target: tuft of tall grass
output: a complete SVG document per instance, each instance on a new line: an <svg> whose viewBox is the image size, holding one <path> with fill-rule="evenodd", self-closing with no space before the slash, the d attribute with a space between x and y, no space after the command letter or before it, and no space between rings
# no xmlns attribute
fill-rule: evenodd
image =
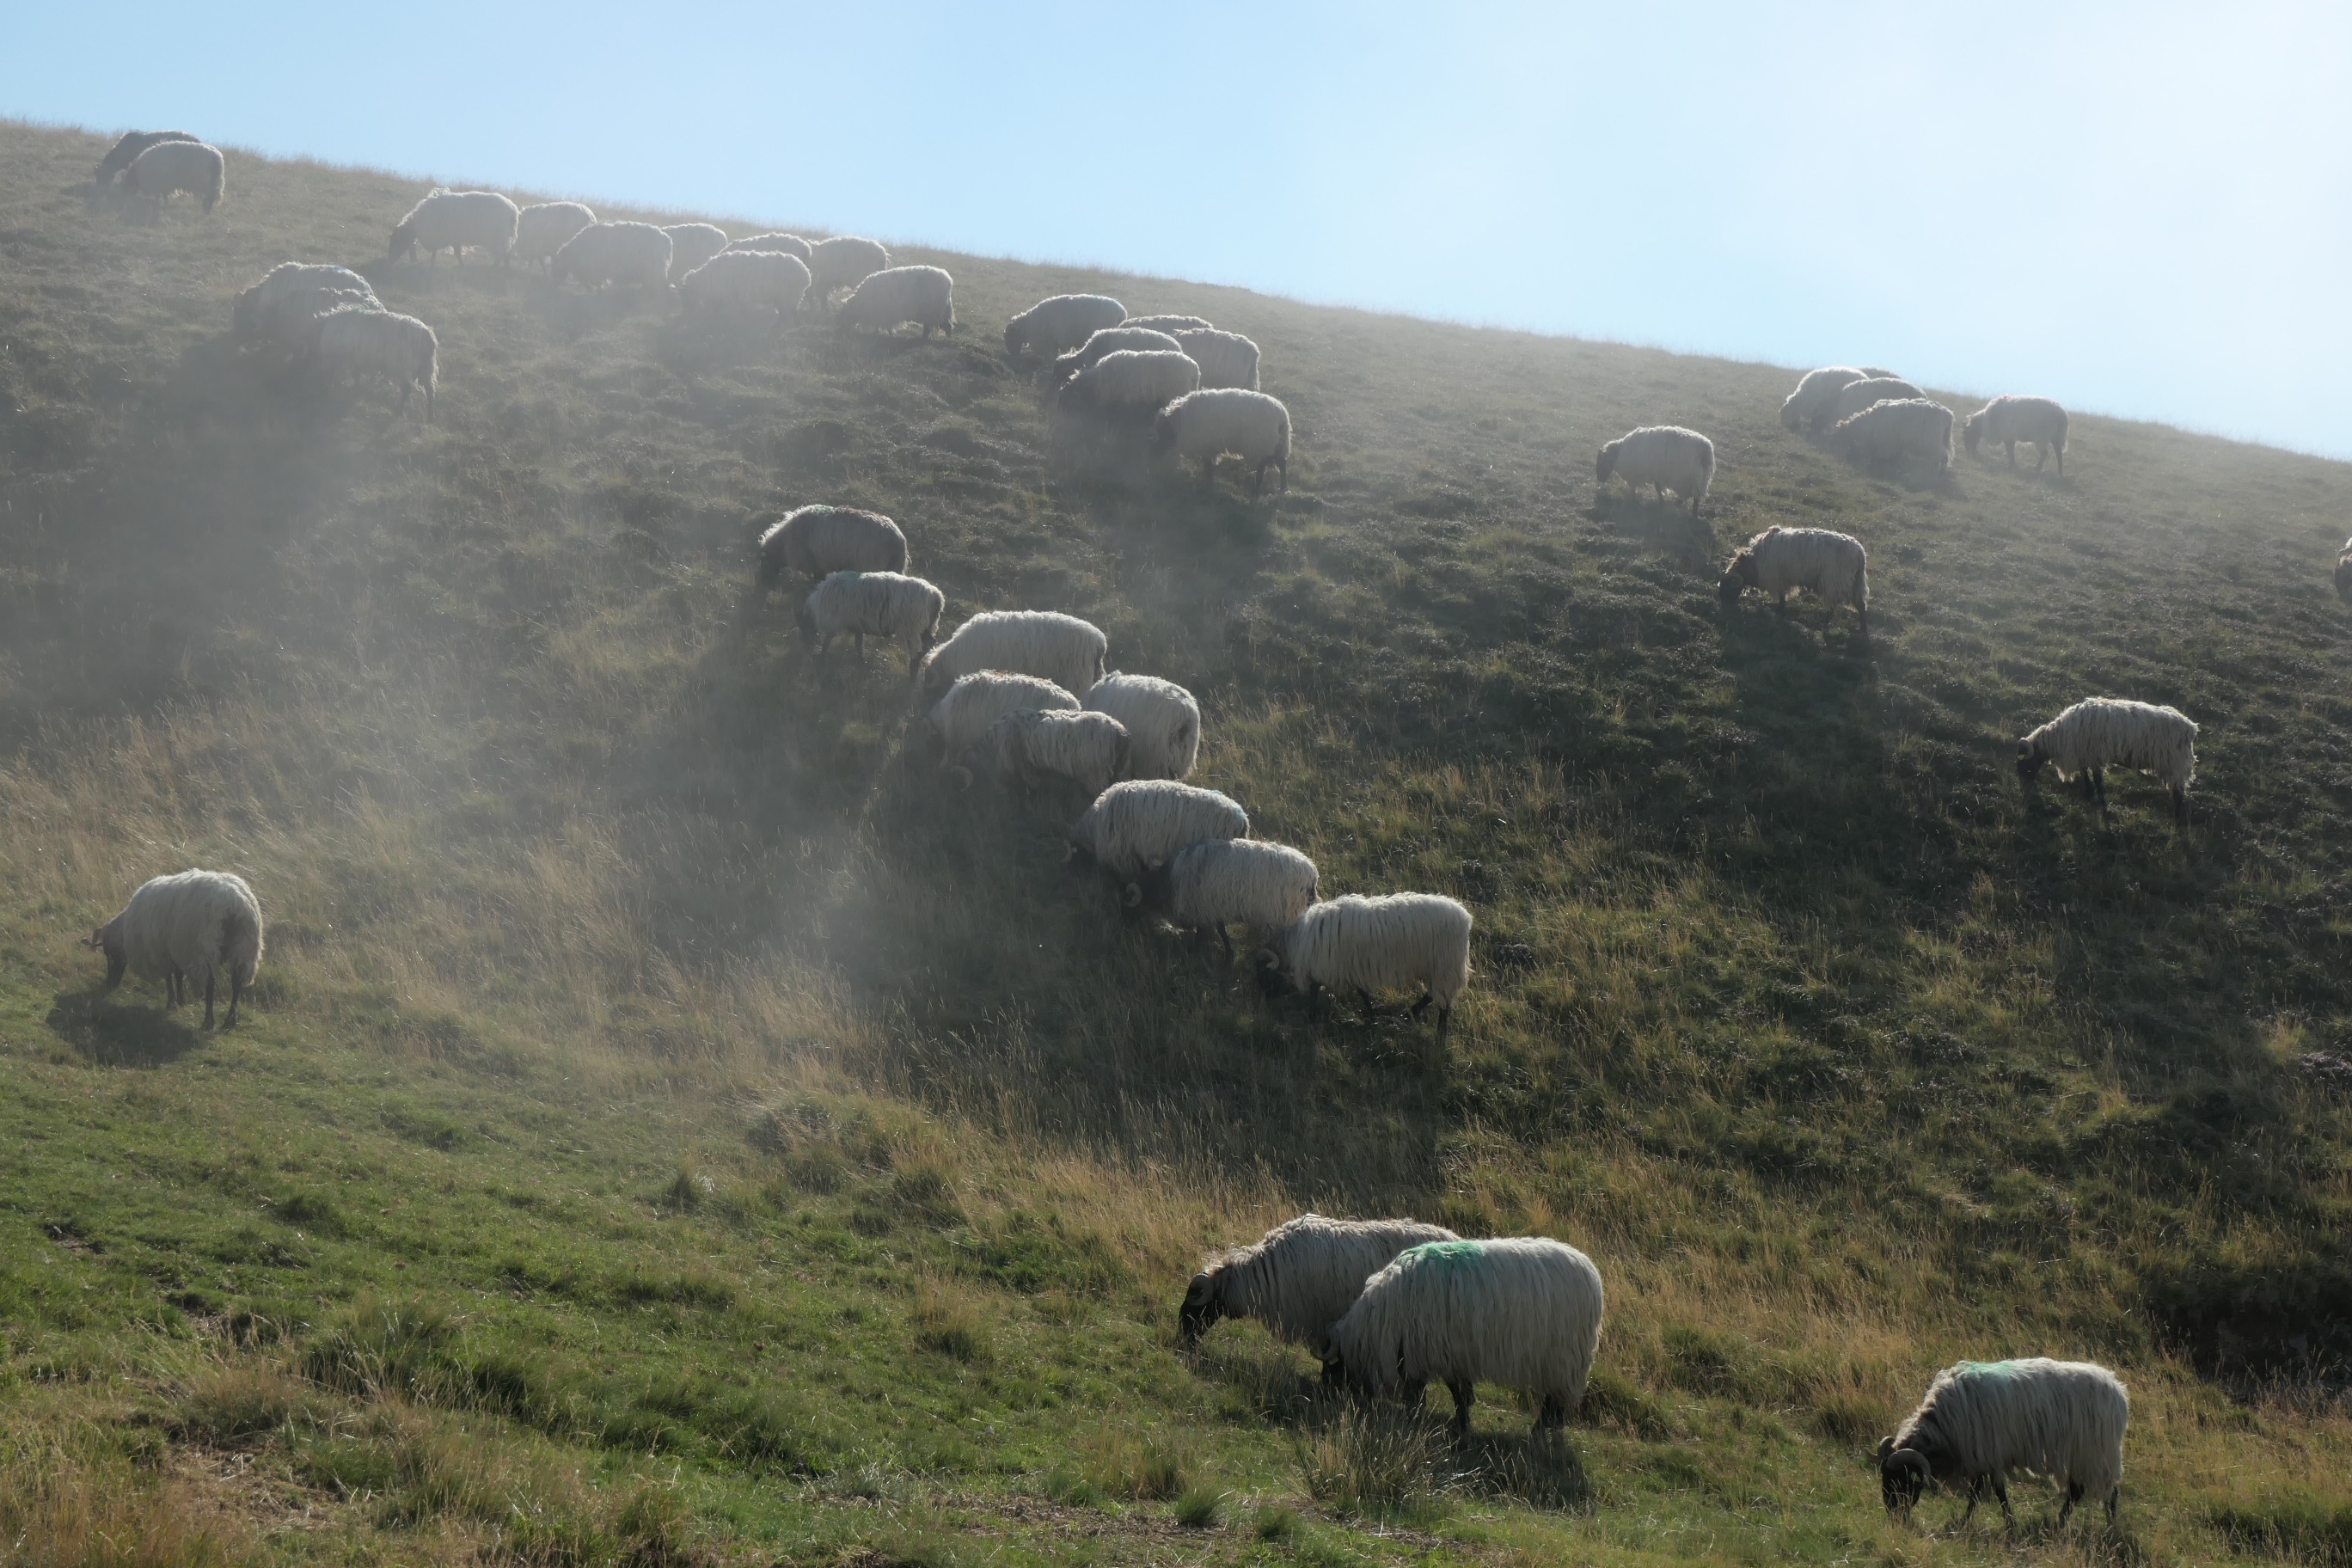
<svg viewBox="0 0 2352 1568"><path fill-rule="evenodd" d="M1444 1428L1417 1412L1351 1402L1341 1406L1330 1419L1293 1434L1294 1453L1300 1478L1310 1496L1335 1516L1382 1523L1424 1524L1444 1515L1461 1479L1453 1468L1452 1446Z"/></svg>

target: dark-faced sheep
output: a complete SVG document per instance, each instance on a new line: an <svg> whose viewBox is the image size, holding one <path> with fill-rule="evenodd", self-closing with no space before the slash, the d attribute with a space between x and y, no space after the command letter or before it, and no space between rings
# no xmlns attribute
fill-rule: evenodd
<svg viewBox="0 0 2352 1568"><path fill-rule="evenodd" d="M1000 670L1036 677L1070 691L1086 691L1103 677L1108 640L1098 628L1078 617L1058 612L1021 610L981 612L971 616L928 655L923 668L923 690L939 691L963 676L982 670Z"/></svg>
<svg viewBox="0 0 2352 1568"><path fill-rule="evenodd" d="M101 186L110 185L149 147L166 142L201 142L201 137L179 131L126 132L113 145L94 170L93 180Z"/></svg>
<svg viewBox="0 0 2352 1568"><path fill-rule="evenodd" d="M1715 472L1715 451L1711 439L1697 432L1676 426L1640 427L1601 447L1596 465L1597 483L1605 487L1613 476L1624 478L1636 499L1643 485L1648 484L1661 503L1669 490L1687 503L1693 519L1696 518Z"/></svg>
<svg viewBox="0 0 2352 1568"><path fill-rule="evenodd" d="M1180 1340L1189 1347L1223 1319L1255 1319L1278 1339L1302 1346L1320 1361L1328 1354L1328 1330L1356 1301L1368 1279L1408 1248L1428 1242L1459 1239L1451 1229L1411 1220L1341 1220L1308 1213L1275 1226L1253 1245L1230 1250L1209 1262L1191 1279L1178 1315Z"/></svg>
<svg viewBox="0 0 2352 1568"><path fill-rule="evenodd" d="M2006 395L1996 397L1963 422L1964 445L1971 457L1977 456L1980 443L1990 441L2005 448L2009 469L2016 470L2016 447L2020 440L2034 444L2037 451L2036 473L2040 473L2052 454L2056 456L2058 475L2063 476L2069 422L2067 412L2053 399L2039 396Z"/></svg>
<svg viewBox="0 0 2352 1568"><path fill-rule="evenodd" d="M910 684L918 672L921 657L933 645L944 606L943 593L929 582L891 572L838 571L823 579L796 610L795 619L808 651L820 658L837 637L852 636L861 662L866 636L896 641L905 651Z"/></svg>
<svg viewBox="0 0 2352 1568"><path fill-rule="evenodd" d="M2176 709L2129 700L2095 698L2080 701L2019 740L2016 763L2021 783L2030 786L2044 764L2054 767L2062 781L2080 780L2086 797L2096 802L2104 819L2108 813L2104 774L2109 766L2141 769L2163 781L2170 792L2176 822L2187 825L2187 794L2194 773L2194 744L2199 726Z"/></svg>
<svg viewBox="0 0 2352 1568"><path fill-rule="evenodd" d="M768 528L759 539L758 585L763 593L774 590L790 574L814 581L842 571L904 573L910 558L907 538L892 519L876 511L819 503L799 507Z"/></svg>
<svg viewBox="0 0 2352 1568"><path fill-rule="evenodd" d="M1718 585L1719 599L1727 608L1736 603L1744 588L1752 587L1769 596L1785 611L1789 592L1809 590L1828 607L1849 605L1856 609L1861 632L1867 637L1867 556L1864 545L1852 536L1826 530L1775 526L1754 535L1728 562Z"/></svg>
<svg viewBox="0 0 2352 1568"><path fill-rule="evenodd" d="M187 193L198 198L203 212L210 214L225 193L225 158L218 149L200 142L158 142L139 153L128 167L123 184L131 194L161 204L175 193Z"/></svg>
<svg viewBox="0 0 2352 1568"><path fill-rule="evenodd" d="M1994 1363L1959 1363L1937 1373L1920 1404L1895 1434L1883 1437L1876 1450L1886 1510L1910 1510L1930 1481L1967 1491L1964 1525L1988 1486L2012 1526L2016 1521L2005 1482L2011 1469L2044 1475L2059 1486L2063 1497L2058 1522L2063 1528L2076 1503L2087 1498L2104 1505L2111 1524L2118 1513L2123 1441L2130 1415L2126 1391L2111 1371L2093 1363L2034 1358Z"/></svg>
<svg viewBox="0 0 2352 1568"><path fill-rule="evenodd" d="M1250 823L1244 808L1222 793L1168 780L1118 782L1101 793L1069 831L1071 856L1086 856L1123 883L1192 845L1212 839L1234 839L1247 837Z"/></svg>
<svg viewBox="0 0 2352 1568"><path fill-rule="evenodd" d="M142 885L115 917L94 931L85 945L102 952L107 961L106 993L112 993L127 973L164 984L168 1005L177 1006L185 999L188 983L201 978L205 1006L204 1027L213 1026L216 981L226 975L230 994L224 1028L236 1025L241 994L254 981L265 943L261 909L249 886L235 874L193 869L174 875L157 877Z"/></svg>
<svg viewBox="0 0 2352 1568"><path fill-rule="evenodd" d="M1034 354L1050 360L1083 344L1097 331L1118 326L1125 318L1124 307L1117 300L1102 295L1075 294L1056 296L1042 300L1012 319L1007 325L1003 338L1008 355Z"/></svg>
<svg viewBox="0 0 2352 1568"><path fill-rule="evenodd" d="M1312 905L1295 922L1276 932L1257 956L1261 987L1272 995L1286 988L1311 995L1325 988L1356 993L1370 1021L1375 1015L1373 992L1421 989L1410 1013L1416 1020L1433 1004L1436 1009L1436 1043L1443 1048L1455 1002L1470 978L1471 911L1458 901L1445 896L1408 892L1375 897L1347 895Z"/></svg>

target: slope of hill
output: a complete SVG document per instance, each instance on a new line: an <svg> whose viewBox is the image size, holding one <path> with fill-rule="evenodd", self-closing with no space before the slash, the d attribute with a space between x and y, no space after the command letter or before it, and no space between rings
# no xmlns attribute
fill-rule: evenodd
<svg viewBox="0 0 2352 1568"><path fill-rule="evenodd" d="M2352 1268L2347 1053L2346 621L2327 578L2352 503L2345 466L2083 416L2063 481L1963 459L1933 488L1866 478L1778 426L1789 371L1300 306L1241 291L947 255L965 329L950 341L698 331L628 297L552 290L523 272L376 260L415 182L234 154L221 208L148 218L88 189L100 138L0 125L0 1561L1246 1561L2347 1557ZM1063 607L1108 631L1114 665L1182 680L1208 714L1202 777L1318 861L1326 893L1426 889L1474 906L1478 972L1442 1056L1421 1026L1280 1002L1060 864L1070 804L961 797L915 760L896 659L808 661L749 579L760 524L813 498L891 512L951 608ZM1307 1206L1571 1239L1609 1279L1601 1375L1564 1446L1538 1445L1498 1393L1466 1445L1322 1397L1306 1360L1241 1327L1179 1353L1172 1310L1199 1256ZM1248 332L1299 432L1288 495L1068 482L1048 466L1036 382L1000 350L1010 313L1075 287ZM1883 1519L1867 1447L1952 1359L2046 1352L2108 1361L2134 1389L2123 1526L2057 1529L2029 1485L2020 1526L1934 1539ZM226 341L233 291L285 258L353 263L443 343L436 425L276 378ZM194 863L241 870L270 910L269 957L241 1029L205 1036L140 985L101 1001L81 937L145 877ZM2057 787L2020 793L2013 737L2090 693L2172 702L2203 723L2192 826L2176 832L2155 784L2118 775L2109 826ZM1848 529L1872 547L1873 618L1714 602L1721 559L1774 521ZM1594 490L1599 443L1657 421L1712 433L1719 479L1701 519Z"/></svg>

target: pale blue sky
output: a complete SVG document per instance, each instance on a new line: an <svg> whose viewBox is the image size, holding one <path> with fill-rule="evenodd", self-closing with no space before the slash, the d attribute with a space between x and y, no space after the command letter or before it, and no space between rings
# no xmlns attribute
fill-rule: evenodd
<svg viewBox="0 0 2352 1568"><path fill-rule="evenodd" d="M1286 295L1797 364L1867 360L1958 390L2046 392L2074 405L2351 457L2352 5L457 5L27 3L0 32L0 113L99 128L182 126L226 144L435 176L1244 285Z"/></svg>

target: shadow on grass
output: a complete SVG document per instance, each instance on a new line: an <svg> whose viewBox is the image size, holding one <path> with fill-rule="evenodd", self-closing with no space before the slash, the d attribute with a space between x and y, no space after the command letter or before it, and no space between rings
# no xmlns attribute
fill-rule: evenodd
<svg viewBox="0 0 2352 1568"><path fill-rule="evenodd" d="M163 1009L115 1005L95 990L58 993L45 1022L52 1032L97 1066L153 1068L174 1062L203 1043L203 1034Z"/></svg>

